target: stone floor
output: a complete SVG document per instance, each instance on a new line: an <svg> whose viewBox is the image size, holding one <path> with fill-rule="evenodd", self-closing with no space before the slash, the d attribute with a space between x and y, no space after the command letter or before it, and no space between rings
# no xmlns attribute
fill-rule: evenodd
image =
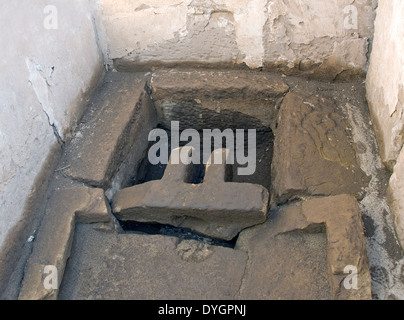
<svg viewBox="0 0 404 320"><path fill-rule="evenodd" d="M36 299L338 299L404 299L404 254L395 237L392 218L385 197L389 175L381 164L368 114L363 83L326 83L262 72L195 70L162 70L146 74L109 72L97 90L73 138L65 147L58 167L50 184L43 211L37 213L39 218L27 247L29 258L21 262L20 273L16 272L3 298ZM196 235L193 231L204 232L199 220L186 224L189 237L159 232L124 231L116 218L115 194L140 182L138 175L149 146L147 136L152 128L167 127L172 120L178 120L186 128L236 128L241 125L273 133L273 153L267 162L264 180L270 195L265 223L245 227L241 218L231 220L243 230L232 242L218 243L207 237ZM43 271L46 265L56 266L58 278L53 281L57 288L45 288L44 283L49 277ZM357 269L357 278L351 279L350 266ZM262 173L259 179L247 182L262 184ZM155 193L156 198L168 194L163 191ZM179 221L188 215L182 211ZM351 286L357 279L357 289ZM215 232L222 227L218 222Z"/></svg>

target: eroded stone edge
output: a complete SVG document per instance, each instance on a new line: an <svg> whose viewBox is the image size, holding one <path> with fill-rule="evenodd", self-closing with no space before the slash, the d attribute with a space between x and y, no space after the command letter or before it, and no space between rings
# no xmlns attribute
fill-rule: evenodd
<svg viewBox="0 0 404 320"><path fill-rule="evenodd" d="M359 206L355 196L344 194L335 196L315 198L290 204L283 207L279 207L276 211L274 221L268 220L269 225L267 237L271 238L281 234L302 230L312 232L322 225L326 227L327 241L327 251L329 271L329 281L333 300L372 300L371 280L364 233ZM243 230L238 238L235 249L247 252L248 256L245 273L238 294L238 298L242 297L245 279L249 272L251 262L254 258L251 254L250 243L254 241L255 236L266 226L259 225L254 227ZM354 273L348 272L347 266L357 267L357 280L358 288L346 289L344 285L344 280ZM337 204L343 204L345 210L338 209ZM337 233L343 233L342 237L337 237Z"/></svg>
<svg viewBox="0 0 404 320"><path fill-rule="evenodd" d="M18 299L21 300L32 300L57 299L58 289L61 283L67 260L69 256L76 222L91 223L111 221L111 212L107 201L104 195L104 189L81 186L56 190L52 195L47 205L46 212L41 225L38 231L38 236L34 243L33 250L25 268L24 276ZM55 288L46 289L44 283L47 274L44 274L44 268L49 265L56 267L57 273L57 283Z"/></svg>

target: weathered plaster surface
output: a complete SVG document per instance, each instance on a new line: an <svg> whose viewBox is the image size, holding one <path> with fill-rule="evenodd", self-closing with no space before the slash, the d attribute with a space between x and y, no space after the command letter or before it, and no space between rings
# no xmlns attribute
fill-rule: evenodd
<svg viewBox="0 0 404 320"><path fill-rule="evenodd" d="M51 150L52 146L69 138L70 131L81 116L85 102L85 94L97 80L102 70L102 55L97 45L97 35L93 18L94 7L91 1L52 1L54 11L45 11L48 1L2 1L0 5L0 45L2 49L0 84L0 201L0 250L10 229L18 223L22 216L27 199L32 191L34 181ZM57 21L57 29L46 29L49 25L56 26ZM57 13L52 22L49 15Z"/></svg>
<svg viewBox="0 0 404 320"><path fill-rule="evenodd" d="M373 48L370 58L370 65L366 81L367 97L378 144L383 163L393 172L389 183L388 196L389 204L395 217L396 232L403 248L404 248L404 151L403 147L404 141L404 27L404 1L379 0L379 6L377 10Z"/></svg>
<svg viewBox="0 0 404 320"><path fill-rule="evenodd" d="M404 142L404 29L404 1L398 1L380 0L375 23L375 34L373 48L370 59L369 71L367 77L367 96L379 146L383 162L391 169L399 154Z"/></svg>
<svg viewBox="0 0 404 320"><path fill-rule="evenodd" d="M253 69L265 66L272 68L293 69L301 72L316 71L324 77L336 77L347 69L362 74L366 71L369 38L373 36L373 25L375 0L335 0L331 1L285 0L187 0L183 1L151 0L104 0L101 1L102 23L106 33L106 44L110 59L115 61L118 68L138 68L145 65L149 67L163 65L189 64L204 65L227 65L244 64ZM356 12L348 11L346 6L353 6ZM353 24L352 19L356 19L353 29L345 27ZM331 76L326 75L329 69L333 70Z"/></svg>

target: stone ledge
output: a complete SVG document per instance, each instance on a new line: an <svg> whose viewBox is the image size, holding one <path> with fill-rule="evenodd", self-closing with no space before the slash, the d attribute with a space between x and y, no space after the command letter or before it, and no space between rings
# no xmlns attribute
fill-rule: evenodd
<svg viewBox="0 0 404 320"><path fill-rule="evenodd" d="M57 271L57 286L58 288L62 280L66 262L70 254L70 250L76 222L90 223L103 222L109 222L111 218L110 208L102 189L98 189L85 187L74 187L56 190L52 195L47 205L46 211L36 237L31 255L26 266L21 289L19 295L19 300L30 300L57 299L58 289L46 289L44 286L44 268L48 265L55 266Z"/></svg>
<svg viewBox="0 0 404 320"><path fill-rule="evenodd" d="M71 142L66 148L60 167L64 168L63 173L75 180L106 189L111 187L112 180L117 171L121 169L120 181L115 184L121 184L125 179L125 173L135 172L134 168L141 160L148 145L148 133L156 126L155 111L149 96L145 88L146 83L149 78L143 74L135 73L123 73L111 72L105 76L102 84L97 90L84 117L80 126ZM124 162L128 157L132 161Z"/></svg>
<svg viewBox="0 0 404 320"><path fill-rule="evenodd" d="M363 228L359 206L355 198L349 195L340 195L332 197L316 198L282 207L269 218L266 224L244 230L240 235L236 245L236 249L246 250L249 256L249 266L246 272L247 276L241 291L241 298L246 297L264 299L268 298L269 292L283 288L289 284L294 288L294 292L287 290L288 295L293 295L293 299L304 299L313 294L312 290L303 287L299 288L292 285L302 280L293 278L294 272L293 267L287 266L289 252L277 252L277 258L281 260L265 264L266 259L276 259L268 255L271 245L279 235L302 231L309 233L318 233L325 227L327 242L327 248L328 280L330 288L331 299L371 299L371 282ZM344 272L347 266L353 266L357 268L357 289L346 289L343 282L349 274ZM292 274L284 274L284 278L275 279L270 276L273 271L265 268L271 268L271 263L286 264L282 269L291 270ZM300 261L301 267L307 268L308 274L304 275L316 281L316 276L311 265L305 266L306 261ZM257 279L256 274L268 275ZM317 285L313 282L310 286Z"/></svg>
<svg viewBox="0 0 404 320"><path fill-rule="evenodd" d="M80 224L77 229L77 238L73 241L72 253L67 266L63 283L60 289L59 298L65 300L103 300L107 299L118 300L147 300L216 299L233 300L237 294L246 264L247 256L245 252L228 248L210 245L193 240L183 240L173 237L159 235L125 234L104 233L94 230L90 225Z"/></svg>

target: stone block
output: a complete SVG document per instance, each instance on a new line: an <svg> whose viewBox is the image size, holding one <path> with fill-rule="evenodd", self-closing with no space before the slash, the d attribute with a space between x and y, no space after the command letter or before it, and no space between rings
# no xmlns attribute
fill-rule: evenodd
<svg viewBox="0 0 404 320"><path fill-rule="evenodd" d="M342 117L335 111L336 107L333 101L320 97L300 93L290 92L286 96L282 104L278 121L278 127L275 132L274 153L272 164L272 194L271 203L276 204L284 203L291 199L317 195L326 196L346 193L354 195L359 198L363 196L364 190L370 179L361 169L357 162L354 147L351 142L347 130L347 125Z"/></svg>
<svg viewBox="0 0 404 320"><path fill-rule="evenodd" d="M243 274L247 257L245 252L229 248L214 246L192 240L181 240L177 238L159 235L125 234L104 233L95 230L89 225L78 225L77 232L78 237L73 243L72 254L67 265L64 280L61 286L59 298L63 300L96 300L103 299L122 300L190 300L219 299L227 300L234 299L237 294Z"/></svg>
<svg viewBox="0 0 404 320"><path fill-rule="evenodd" d="M371 299L371 283L365 239L359 206L355 198L349 195L340 195L324 198L317 198L292 204L282 207L271 215L265 224L244 230L240 235L235 248L247 251L249 258L246 274L240 293L241 299ZM326 237L326 243L318 234L323 232ZM313 248L320 252L312 252ZM323 261L318 258L322 257Z"/></svg>
<svg viewBox="0 0 404 320"><path fill-rule="evenodd" d="M269 197L267 189L257 184L225 182L226 174L226 163L216 164L214 160L206 166L206 171L203 183L193 184L184 182L192 166L181 163L173 164L173 152L164 174L161 180L153 181L120 190L116 194L112 202L112 210L119 220L166 224L177 227L188 228L196 232L215 238L230 240L236 236L242 229L256 224L263 223L266 219ZM220 155L226 160L226 149L217 149L212 154L212 159Z"/></svg>
<svg viewBox="0 0 404 320"><path fill-rule="evenodd" d="M74 187L70 188L55 190L47 205L44 217L36 236L32 252L25 269L22 285L19 295L19 300L30 300L57 299L58 287L62 280L66 262L69 256L76 222L90 223L101 222L109 222L111 218L110 208L102 189L83 187ZM45 266L52 266L56 267L57 273L57 281L54 288L49 289L44 286L44 280L45 276L44 271Z"/></svg>
<svg viewBox="0 0 404 320"><path fill-rule="evenodd" d="M76 132L75 136L66 148L60 167L65 167L64 173L74 179L98 187L107 188L111 187L113 178L119 172L118 180L113 183L118 185L125 184L128 175L136 171L136 167L143 157L148 145L148 133L156 126L155 111L145 87L148 77L138 73L121 73L113 72L106 75L101 86L97 90L84 117L80 126Z"/></svg>

